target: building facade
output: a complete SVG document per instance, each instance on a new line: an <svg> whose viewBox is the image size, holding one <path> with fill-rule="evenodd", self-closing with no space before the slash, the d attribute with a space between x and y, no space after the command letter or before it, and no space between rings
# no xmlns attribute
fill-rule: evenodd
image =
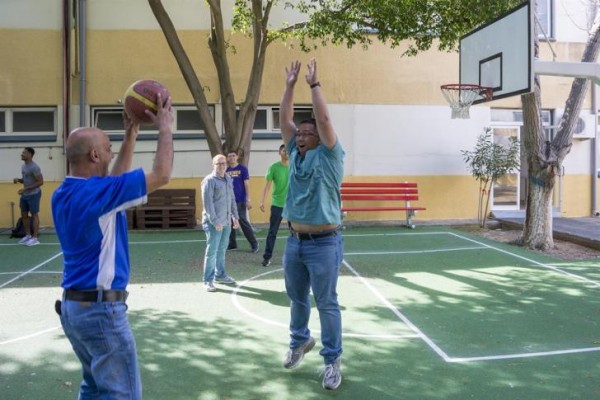
<svg viewBox="0 0 600 400"><path fill-rule="evenodd" d="M20 174L22 147L29 146L36 148L35 160L41 167L45 178L40 216L42 225L51 225L50 195L67 174L63 139L70 130L81 125L99 126L110 134L116 152L122 135L120 98L133 80L156 79L169 88L176 112L174 173L170 188L196 188L200 205L199 181L211 171L211 157L192 98L171 52L146 0L24 0L0 2L0 50L4 56L0 70L0 226L9 227L19 215L17 188L11 181ZM394 49L376 42L368 50L329 46L307 53L278 42L269 46L249 165L253 199L260 199L267 167L278 158L279 136L277 114L285 77L284 68L296 58L305 63L312 57L318 58L320 79L341 141L346 151L345 174L346 181L418 181L421 205L428 208L417 215L417 220L474 219L477 214L478 185L467 169L460 150L472 150L479 135L490 126L498 137L520 134L522 123L520 96L474 105L468 119L451 119L450 109L439 88L444 83L459 83L459 54L431 50L414 57L400 57L405 48ZM555 192L555 213L568 217L589 216L596 212L597 107L596 90L595 86L587 93L573 145ZM546 34L540 41L540 60L580 61L588 35L585 29L596 9L578 0L539 0L538 19ZM210 23L205 1L183 0L164 4L201 81L218 127L222 127L217 75L206 42ZM573 78L545 76L541 77L544 120L550 136L554 125L558 124ZM517 173L496 185L491 205L493 210L523 210L527 179ZM230 41L237 51L229 57L236 100L244 96L252 53L251 40L234 34ZM156 134L149 127L142 132L134 157L134 166L151 168ZM310 114L310 92L300 84L296 93L297 111ZM396 213L373 212L348 215L349 219L401 219ZM273 26L301 17L281 8L271 17ZM255 207L249 216L254 223L268 222L268 216Z"/></svg>

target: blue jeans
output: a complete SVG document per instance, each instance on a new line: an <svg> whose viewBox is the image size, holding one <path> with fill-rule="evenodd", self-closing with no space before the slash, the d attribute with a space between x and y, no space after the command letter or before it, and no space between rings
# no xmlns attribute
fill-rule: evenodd
<svg viewBox="0 0 600 400"><path fill-rule="evenodd" d="M321 341L324 348L319 352L324 358L325 364L333 363L342 353L342 331L341 316L336 289L339 271L343 256L343 238L339 232L335 235L311 240L298 240L293 234L288 238L283 260L284 274L286 290L291 302L290 315L291 313L290 329L291 333L290 348L297 348L308 340L310 336L308 325L311 309L311 305L309 296L311 287L319 314L321 329Z"/></svg>
<svg viewBox="0 0 600 400"><path fill-rule="evenodd" d="M219 231L214 226L206 221L203 225L203 229L206 234L206 248L204 260L204 269L203 282L213 282L215 278L220 278L226 276L225 267L225 257L231 230L231 225L223 226L223 230Z"/></svg>
<svg viewBox="0 0 600 400"><path fill-rule="evenodd" d="M277 235L282 219L282 215L283 207L271 206L270 211L270 219L269 230L266 241L265 250L262 258L269 260L271 259Z"/></svg>
<svg viewBox="0 0 600 400"><path fill-rule="evenodd" d="M63 299L61 310L61 323L65 333L82 365L83 371L83 380L81 384L78 399L83 400L99 400L103 399L120 400L137 400L142 398L141 378L136 353L135 341L126 316L127 305L123 302L80 302Z"/></svg>

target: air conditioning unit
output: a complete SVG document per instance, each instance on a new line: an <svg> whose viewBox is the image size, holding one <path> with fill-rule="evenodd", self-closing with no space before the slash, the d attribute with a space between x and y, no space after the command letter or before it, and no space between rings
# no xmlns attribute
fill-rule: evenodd
<svg viewBox="0 0 600 400"><path fill-rule="evenodd" d="M576 124L574 128L573 137L575 139L589 139L594 138L596 133L597 119L597 115L584 112L578 117Z"/></svg>
<svg viewBox="0 0 600 400"><path fill-rule="evenodd" d="M578 118L574 127L573 135L573 139L588 139L595 138L596 132L597 119L597 115L588 113L588 110L583 110L580 114ZM557 122L560 123L562 116L561 114L557 119Z"/></svg>

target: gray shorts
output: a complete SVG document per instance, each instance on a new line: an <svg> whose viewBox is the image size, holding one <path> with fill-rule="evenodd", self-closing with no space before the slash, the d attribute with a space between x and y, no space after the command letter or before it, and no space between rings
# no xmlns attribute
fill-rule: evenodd
<svg viewBox="0 0 600 400"><path fill-rule="evenodd" d="M40 202L41 198L41 191L34 194L26 195L22 195L20 199L20 206L21 212L28 212L33 215L39 213Z"/></svg>

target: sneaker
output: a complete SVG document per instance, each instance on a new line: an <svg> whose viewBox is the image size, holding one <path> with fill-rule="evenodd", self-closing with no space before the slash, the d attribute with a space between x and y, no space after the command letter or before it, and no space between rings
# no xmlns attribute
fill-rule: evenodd
<svg viewBox="0 0 600 400"><path fill-rule="evenodd" d="M257 242L256 246L251 248L251 252L255 254L258 253L259 249L259 245Z"/></svg>
<svg viewBox="0 0 600 400"><path fill-rule="evenodd" d="M292 369L298 366L304 358L304 354L308 353L315 345L315 341L313 337L309 337L309 339L302 345L294 349L290 349L286 355L283 365L285 369Z"/></svg>
<svg viewBox="0 0 600 400"><path fill-rule="evenodd" d="M35 237L31 237L29 240L24 243L27 246L35 246L40 244L39 240Z"/></svg>
<svg viewBox="0 0 600 400"><path fill-rule="evenodd" d="M237 248L237 246L228 246L227 251L229 251L236 250Z"/></svg>
<svg viewBox="0 0 600 400"><path fill-rule="evenodd" d="M213 283L214 282L205 282L204 284L207 292L216 292L217 289L215 287Z"/></svg>
<svg viewBox="0 0 600 400"><path fill-rule="evenodd" d="M262 263L261 263L263 267L268 267L271 263L271 261L272 260L264 258L266 259L263 259Z"/></svg>
<svg viewBox="0 0 600 400"><path fill-rule="evenodd" d="M322 383L323 388L329 390L335 390L340 386L342 379L341 370L340 372L341 357L339 357L331 364L327 364L324 369L324 375Z"/></svg>
<svg viewBox="0 0 600 400"><path fill-rule="evenodd" d="M31 235L27 235L25 236L18 241L18 244L24 244L33 237Z"/></svg>
<svg viewBox="0 0 600 400"><path fill-rule="evenodd" d="M234 284L236 283L234 279L231 277L227 275L224 276L215 278L215 281L219 283L226 284Z"/></svg>

